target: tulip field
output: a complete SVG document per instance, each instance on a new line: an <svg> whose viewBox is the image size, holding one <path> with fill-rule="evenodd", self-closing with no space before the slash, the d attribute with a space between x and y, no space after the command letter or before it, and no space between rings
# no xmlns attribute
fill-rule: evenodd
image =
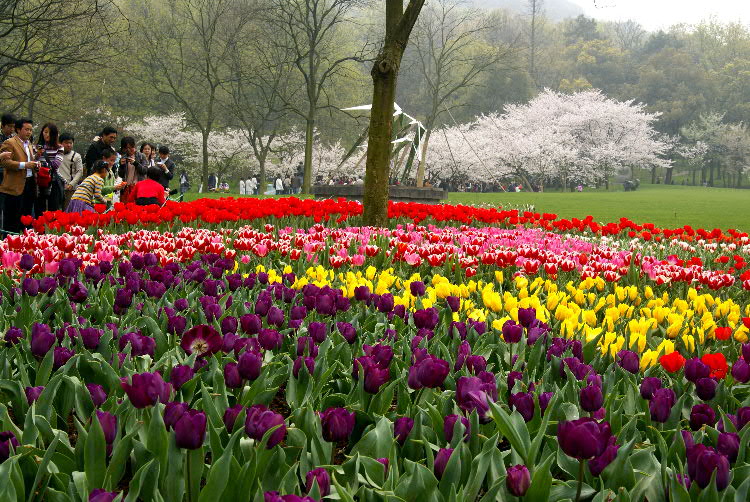
<svg viewBox="0 0 750 502"><path fill-rule="evenodd" d="M750 236L735 229L663 228L626 219L604 222L498 208L391 203L389 228L361 226L362 206L355 202L248 198L169 203L161 209L117 204L114 211L83 214L45 213L23 234L0 240L0 394L0 501L125 502L451 501L740 502L750 500L750 277Z"/></svg>

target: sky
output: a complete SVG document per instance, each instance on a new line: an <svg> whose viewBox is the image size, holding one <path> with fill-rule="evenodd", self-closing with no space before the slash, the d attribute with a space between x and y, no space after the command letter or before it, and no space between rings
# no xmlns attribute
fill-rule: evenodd
<svg viewBox="0 0 750 502"><path fill-rule="evenodd" d="M655 30L679 23L693 24L713 16L722 21L740 21L750 26L750 0L571 0L583 8L589 16L604 20L624 20L633 19L642 24L646 29Z"/></svg>

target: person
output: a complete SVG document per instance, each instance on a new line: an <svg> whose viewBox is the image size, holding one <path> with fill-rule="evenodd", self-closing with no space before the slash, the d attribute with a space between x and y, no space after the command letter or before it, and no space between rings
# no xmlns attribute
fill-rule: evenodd
<svg viewBox="0 0 750 502"><path fill-rule="evenodd" d="M13 137L15 129L15 123L16 119L14 115L7 113L0 118L0 144ZM0 192L0 229L3 228L3 194ZM0 155L0 161L4 159L10 159L12 155L11 152L2 152ZM3 169L0 167L0 184L2 184L3 176Z"/></svg>
<svg viewBox="0 0 750 502"><path fill-rule="evenodd" d="M14 136L15 130L15 124L16 120L15 116L9 113L7 113L2 115L0 119L0 142L4 142Z"/></svg>
<svg viewBox="0 0 750 502"><path fill-rule="evenodd" d="M5 141L0 148L2 152L10 152L10 156L6 153L0 162L0 166L4 169L4 175L0 191L3 195L4 232L20 233L25 226L22 222L22 216L32 216L34 203L37 193L36 174L39 164L35 159L31 143L33 132L33 120L25 118L17 119L15 126L16 136Z"/></svg>
<svg viewBox="0 0 750 502"><path fill-rule="evenodd" d="M63 148L62 162L58 170L58 175L62 181L63 185L64 194L63 209L67 207L74 192L81 180L83 175L83 165L81 155L73 150L74 142L74 137L68 133L64 133L59 137Z"/></svg>
<svg viewBox="0 0 750 502"><path fill-rule="evenodd" d="M133 202L133 191L136 184L146 178L147 168L147 160L144 154L136 151L135 138L127 136L122 138L118 174L121 179L126 182L126 186L122 191L120 199L124 203Z"/></svg>
<svg viewBox="0 0 750 502"><path fill-rule="evenodd" d="M156 165L162 172L159 181L166 191L169 192L169 182L174 178L175 164L169 157L170 151L168 147L163 145L158 148L159 160Z"/></svg>
<svg viewBox="0 0 750 502"><path fill-rule="evenodd" d="M118 154L113 150L104 150L101 160L105 162L108 167L108 171L105 176L104 180L104 184L102 188L102 194L105 198L108 197L107 202L115 203L119 201L120 197L119 191L127 185L121 178L114 173L114 167L118 160Z"/></svg>
<svg viewBox="0 0 750 502"><path fill-rule="evenodd" d="M240 179L239 184L239 191L240 195L246 195L246 185L244 180Z"/></svg>
<svg viewBox="0 0 750 502"><path fill-rule="evenodd" d="M292 193L296 194L300 193L303 182L303 178L302 177L299 173L299 171L292 177L291 181Z"/></svg>
<svg viewBox="0 0 750 502"><path fill-rule="evenodd" d="M136 204L141 206L158 204L160 206L165 204L166 199L165 190L159 181L163 171L157 167L150 167L147 172L147 178L141 181L135 186L134 193L134 200Z"/></svg>
<svg viewBox="0 0 750 502"><path fill-rule="evenodd" d="M142 153L146 159L146 163L143 167L147 170L150 167L154 167L156 164L155 159L156 151L155 146L149 143L143 142L140 148L140 153Z"/></svg>
<svg viewBox="0 0 750 502"><path fill-rule="evenodd" d="M275 181L275 191L277 195L283 194L284 187L283 182L281 177L277 177Z"/></svg>
<svg viewBox="0 0 750 502"><path fill-rule="evenodd" d="M110 173L110 166L105 160L98 160L92 167L93 173L87 177L79 184L65 212L74 213L93 212L95 203L106 204L103 192L105 180Z"/></svg>
<svg viewBox="0 0 750 502"><path fill-rule="evenodd" d="M107 125L102 131L98 137L91 143L84 158L84 164L86 169L85 173L87 176L91 174L91 170L96 162L102 159L102 155L105 150L115 151L113 146L117 138L117 130L113 127Z"/></svg>
<svg viewBox="0 0 750 502"><path fill-rule="evenodd" d="M38 188L34 208L34 213L37 218L46 211L56 211L63 208L64 198L64 184L58 173L58 169L62 163L64 149L59 142L59 134L57 126L53 123L49 122L43 125L37 141L37 159L40 163L37 179Z"/></svg>
<svg viewBox="0 0 750 502"><path fill-rule="evenodd" d="M250 186L249 193L250 191L250 195L257 195L258 193L258 182L255 176L252 177L252 178L247 181L247 182Z"/></svg>
<svg viewBox="0 0 750 502"><path fill-rule="evenodd" d="M284 180L284 193L286 194L290 194L292 193L291 186L291 178L290 176L286 176Z"/></svg>
<svg viewBox="0 0 750 502"><path fill-rule="evenodd" d="M189 191L191 185L189 179L186 169L182 169L180 175L180 195L183 197L185 193Z"/></svg>
<svg viewBox="0 0 750 502"><path fill-rule="evenodd" d="M208 180L208 190L211 191L215 190L217 186L217 178L213 173L209 175Z"/></svg>

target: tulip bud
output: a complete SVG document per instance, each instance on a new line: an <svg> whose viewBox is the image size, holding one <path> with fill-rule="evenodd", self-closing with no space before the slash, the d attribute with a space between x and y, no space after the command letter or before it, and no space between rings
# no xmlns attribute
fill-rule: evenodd
<svg viewBox="0 0 750 502"><path fill-rule="evenodd" d="M647 400L651 400L654 394L658 389L662 388L662 383L660 378L654 377L647 377L643 379L640 388L640 393L642 397Z"/></svg>
<svg viewBox="0 0 750 502"><path fill-rule="evenodd" d="M355 414L343 408L329 408L320 414L324 440L330 442L336 442L347 439L352 433L355 423Z"/></svg>
<svg viewBox="0 0 750 502"><path fill-rule="evenodd" d="M750 366L743 357L739 359L733 364L731 372L733 378L737 381L741 383L747 383L750 379ZM744 351L744 345L743 348Z"/></svg>
<svg viewBox="0 0 750 502"><path fill-rule="evenodd" d="M729 459L731 463L734 463L737 459L740 443L740 436L736 433L728 433L724 432L719 434L717 441L717 448L718 452L724 455Z"/></svg>
<svg viewBox="0 0 750 502"><path fill-rule="evenodd" d="M435 458L434 462L434 466L435 476L439 479L441 479L444 473L451 456L454 450L449 448L441 448Z"/></svg>
<svg viewBox="0 0 750 502"><path fill-rule="evenodd" d="M394 435L398 443L402 445L404 444L414 425L414 420L408 417L400 417L395 420L394 425Z"/></svg>
<svg viewBox="0 0 750 502"><path fill-rule="evenodd" d="M517 497L523 497L530 486L531 480L529 469L524 465L516 465L507 468L506 487L511 494Z"/></svg>
<svg viewBox="0 0 750 502"><path fill-rule="evenodd" d="M206 432L206 416L203 411L189 410L181 416L174 426L175 438L176 447L192 450L200 448L203 444Z"/></svg>
<svg viewBox="0 0 750 502"><path fill-rule="evenodd" d="M716 416L714 411L708 404L696 404L691 410L689 422L692 430L697 431L704 425L708 425L713 426L716 422Z"/></svg>
<svg viewBox="0 0 750 502"><path fill-rule="evenodd" d="M597 411L602 407L604 400L601 388L597 386L590 385L583 388L580 392L580 404L582 409L587 412L592 413Z"/></svg>
<svg viewBox="0 0 750 502"><path fill-rule="evenodd" d="M267 444L267 449L271 449L283 440L286 435L287 430L283 416L268 409L262 405L254 405L248 409L245 424L245 431L249 437L257 441L261 441L267 432L273 428L276 427L269 437Z"/></svg>
<svg viewBox="0 0 750 502"><path fill-rule="evenodd" d="M685 362L684 368L685 378L689 381L694 383L701 378L708 378L710 374L710 367L697 358L693 358Z"/></svg>
<svg viewBox="0 0 750 502"><path fill-rule="evenodd" d="M521 325L517 324L510 319L503 324L502 329L503 338L506 343L518 343L522 338L523 332L523 328Z"/></svg>
<svg viewBox="0 0 750 502"><path fill-rule="evenodd" d="M520 392L510 396L509 402L511 409L516 409L523 418L527 423L533 419L535 407L533 396L531 393Z"/></svg>
<svg viewBox="0 0 750 502"><path fill-rule="evenodd" d="M557 435L559 446L568 456L581 460L594 458L603 454L609 444L611 433L611 429L608 423L604 422L600 423L592 418L585 417L577 420L569 421L563 421L558 424Z"/></svg>
<svg viewBox="0 0 750 502"><path fill-rule="evenodd" d="M88 502L113 502L118 496L120 492L108 492L103 489L94 489L89 495Z"/></svg>
<svg viewBox="0 0 750 502"><path fill-rule="evenodd" d="M36 401L44 390L44 386L38 386L36 387L25 387L25 393L27 400L28 404L30 405Z"/></svg>
<svg viewBox="0 0 750 502"><path fill-rule="evenodd" d="M322 468L317 468L308 472L306 476L306 490L309 494L313 487L313 483L317 483L321 497L324 497L330 494L330 486L331 482L330 477L326 469Z"/></svg>
<svg viewBox="0 0 750 502"><path fill-rule="evenodd" d="M261 372L263 357L259 352L253 351L246 351L241 354L238 360L238 370L241 377L252 381L258 378Z"/></svg>
<svg viewBox="0 0 750 502"><path fill-rule="evenodd" d="M299 373L303 365L306 366L309 375L313 375L315 367L315 359L312 357L307 357L299 356L294 362L292 371L294 378L299 378Z"/></svg>
<svg viewBox="0 0 750 502"><path fill-rule="evenodd" d="M710 378L700 378L695 383L696 389L696 393L700 399L705 401L709 401L715 397L717 386L718 388L718 383L714 380Z"/></svg>
<svg viewBox="0 0 750 502"><path fill-rule="evenodd" d="M90 394L92 400L95 406L98 407L102 405L107 399L107 395L105 391L103 386L96 384L86 384L86 387Z"/></svg>
<svg viewBox="0 0 750 502"><path fill-rule="evenodd" d="M449 443L452 441L456 424L460 422L462 424L464 431L464 441L468 441L470 436L470 423L468 419L458 415L452 414L445 417L444 422L444 435L447 442Z"/></svg>
<svg viewBox="0 0 750 502"><path fill-rule="evenodd" d="M234 431L234 427L237 419L239 415L240 415L244 408L241 404L237 404L233 406L226 409L223 416L223 422L227 430L230 434Z"/></svg>
<svg viewBox="0 0 750 502"><path fill-rule="evenodd" d="M528 329L536 319L536 309L532 307L528 308L518 308L518 321L520 325Z"/></svg>

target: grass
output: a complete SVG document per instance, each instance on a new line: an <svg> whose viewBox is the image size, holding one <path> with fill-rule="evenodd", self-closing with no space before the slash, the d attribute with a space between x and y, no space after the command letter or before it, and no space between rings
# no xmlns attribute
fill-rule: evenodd
<svg viewBox="0 0 750 502"><path fill-rule="evenodd" d="M530 204L539 212L553 213L565 218L592 216L598 222L613 222L624 216L638 223L649 222L663 228L673 228L689 225L708 229L719 228L723 229L734 228L750 232L750 190L658 185L642 185L638 191L625 193L622 189L608 191L585 191L581 193L557 192L533 193L529 192L513 193L449 193L448 202L454 204L486 204L513 207ZM193 200L204 197L216 198L234 196L240 196L235 194L207 194L187 193L185 200Z"/></svg>

